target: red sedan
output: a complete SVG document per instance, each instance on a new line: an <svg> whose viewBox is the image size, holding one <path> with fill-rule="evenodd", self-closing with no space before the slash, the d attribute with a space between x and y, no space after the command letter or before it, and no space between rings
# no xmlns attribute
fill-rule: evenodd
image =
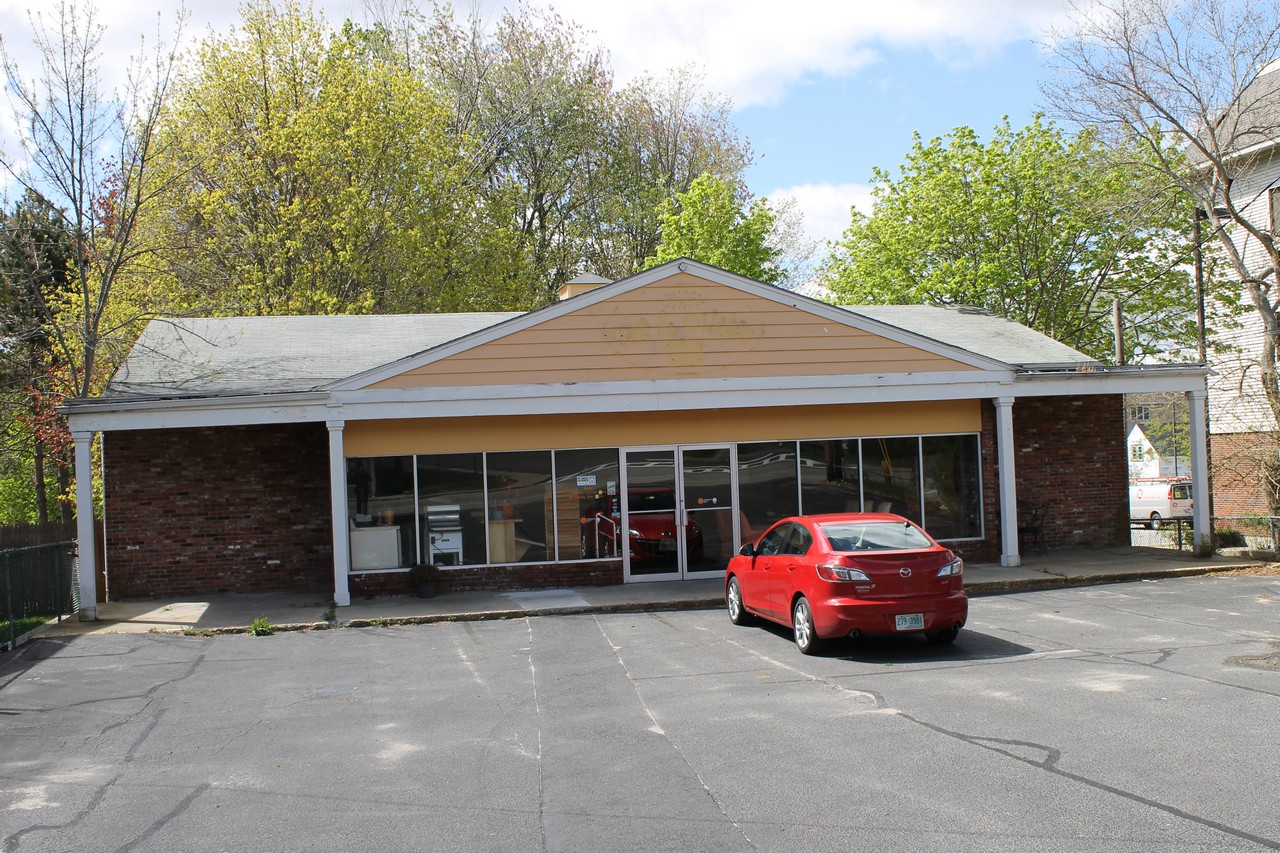
<svg viewBox="0 0 1280 853"><path fill-rule="evenodd" d="M799 651L810 655L830 638L903 633L922 633L933 643L952 643L967 619L967 598L963 590L963 561L906 518L884 512L791 517L778 522L753 543L745 544L726 570L725 597L731 622L742 626L758 616L792 628Z"/></svg>

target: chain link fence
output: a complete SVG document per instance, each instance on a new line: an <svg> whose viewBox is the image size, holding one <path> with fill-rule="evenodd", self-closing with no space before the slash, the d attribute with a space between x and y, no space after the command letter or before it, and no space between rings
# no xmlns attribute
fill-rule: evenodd
<svg viewBox="0 0 1280 853"><path fill-rule="evenodd" d="M28 633L48 621L64 618L78 608L78 580L74 524L51 524L0 528L0 650L12 649Z"/></svg>
<svg viewBox="0 0 1280 853"><path fill-rule="evenodd" d="M1212 520L1214 546L1217 551L1230 553L1273 554L1280 553L1280 516L1215 516ZM1135 546L1193 550L1193 528L1191 519L1174 518L1166 520L1156 529L1136 523L1131 530L1131 544Z"/></svg>

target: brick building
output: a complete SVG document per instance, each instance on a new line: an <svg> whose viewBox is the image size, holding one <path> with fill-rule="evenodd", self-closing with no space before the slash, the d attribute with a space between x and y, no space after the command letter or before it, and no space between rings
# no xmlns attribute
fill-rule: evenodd
<svg viewBox="0 0 1280 853"><path fill-rule="evenodd" d="M1020 565L1019 514L1037 519L1037 545L1050 548L1127 543L1126 439L1122 394L1177 390L1203 413L1205 372L1198 366L1108 368L1021 325L971 309L918 306L836 307L691 261L677 261L616 282L578 280L554 306L522 314L177 319L152 322L103 396L67 405L79 464L88 467L91 440L102 435L106 553L82 555L82 564L102 568L112 599L230 591L315 590L347 605L351 595L402 591L412 565L436 565L445 589L562 587L719 576L737 547L779 518L799 512L890 510L911 518L968 559ZM81 518L89 518L92 495L80 477ZM1203 477L1203 454L1193 448L1193 468ZM92 602L92 571L81 584Z"/></svg>

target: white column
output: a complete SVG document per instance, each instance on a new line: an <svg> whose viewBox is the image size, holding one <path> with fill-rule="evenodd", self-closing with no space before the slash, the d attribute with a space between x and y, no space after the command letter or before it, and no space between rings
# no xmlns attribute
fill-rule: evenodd
<svg viewBox="0 0 1280 853"><path fill-rule="evenodd" d="M89 622L98 620L98 604L96 596L96 582L97 566L94 521L92 450L93 433L85 431L72 431L74 446L74 469L76 484L77 533L79 586L79 620Z"/></svg>
<svg viewBox="0 0 1280 853"><path fill-rule="evenodd" d="M1018 537L1016 472L1012 409L1014 400L1011 396L993 399L996 415L996 437L998 466L1001 542L1000 565L1008 567L1021 566Z"/></svg>
<svg viewBox="0 0 1280 853"><path fill-rule="evenodd" d="M1211 485L1209 478L1209 452L1207 418L1207 393L1204 389L1188 392L1191 449L1193 510L1193 542L1196 553L1203 556L1209 554L1212 548L1210 507Z"/></svg>
<svg viewBox="0 0 1280 853"><path fill-rule="evenodd" d="M343 439L345 422L340 420L326 422L329 433L329 454L331 485L332 530L334 565L334 600L338 606L350 606L350 596L348 579L350 566L349 527L347 497L346 470Z"/></svg>

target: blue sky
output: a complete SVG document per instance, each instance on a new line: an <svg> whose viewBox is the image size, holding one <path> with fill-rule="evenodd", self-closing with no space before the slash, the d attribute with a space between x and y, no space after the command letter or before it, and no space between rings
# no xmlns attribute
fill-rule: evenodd
<svg viewBox="0 0 1280 853"><path fill-rule="evenodd" d="M909 149L913 130L930 139L963 124L986 137L1004 114L1018 127L1029 121L1040 100L1038 85L1045 75L1038 46L1050 26L1066 12L1067 0L718 0L555 0L555 11L589 29L609 52L620 85L646 71L658 74L674 66L694 65L710 89L731 97L735 105L733 121L749 137L757 157L747 179L753 193L777 201L791 196L805 216L806 231L817 240L836 238L847 223L851 204L867 210L871 171L876 165L895 170ZM166 31L175 5L164 0L97 0L101 20L108 25L107 50L114 59L106 74L119 74L142 33L154 36L159 11ZM189 0L188 39L213 28L224 32L239 16L229 0ZM0 0L0 29L12 54L22 59L28 40L26 14L32 0ZM354 0L317 0L329 21L366 18L363 4ZM479 5L456 4L492 21L513 0L479 0ZM405 0L368 0L392 5ZM545 0L527 0L534 5L551 5Z"/></svg>

